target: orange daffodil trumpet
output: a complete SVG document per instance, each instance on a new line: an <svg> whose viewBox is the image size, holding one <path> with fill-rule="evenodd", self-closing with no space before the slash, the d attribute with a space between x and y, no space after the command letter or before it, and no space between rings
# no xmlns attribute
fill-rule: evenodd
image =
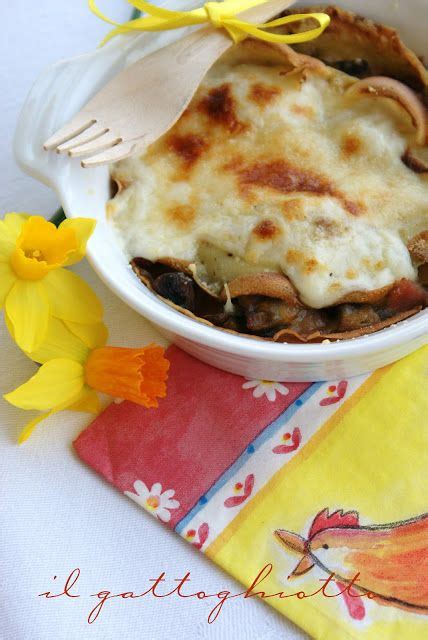
<svg viewBox="0 0 428 640"><path fill-rule="evenodd" d="M58 227L39 216L30 216L20 213L8 213L0 223L0 309L4 307L7 326L17 344L26 352L32 352L40 346L47 334L50 318L60 319L65 323L88 325L95 325L101 322L103 314L102 305L93 291L78 275L64 268L80 261L85 256L86 244L95 226L95 220L82 218L66 220Z"/></svg>
<svg viewBox="0 0 428 640"><path fill-rule="evenodd" d="M56 318L51 318L45 340L37 351L28 354L33 360L42 364L34 376L21 386L4 396L7 401L17 407L27 410L37 410L43 412L25 426L19 437L20 444L26 440L40 421L57 412L66 409L96 413L100 410L100 403L97 391L132 401L148 408L158 406L157 398L166 397L166 382L169 363L164 356L164 349L156 344L136 349L104 346L107 336L107 329L102 323L91 327L73 326L74 333L68 329L64 323Z"/></svg>

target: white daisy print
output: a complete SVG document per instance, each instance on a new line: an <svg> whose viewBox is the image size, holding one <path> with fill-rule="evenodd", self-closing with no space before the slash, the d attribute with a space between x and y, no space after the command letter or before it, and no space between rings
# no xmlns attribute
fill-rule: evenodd
<svg viewBox="0 0 428 640"><path fill-rule="evenodd" d="M269 401L274 402L276 399L276 394L278 393L284 396L289 393L289 389L281 383L272 381L264 380L249 380L242 385L242 389L253 389L253 395L255 398L259 398L265 395Z"/></svg>
<svg viewBox="0 0 428 640"><path fill-rule="evenodd" d="M161 483L154 483L150 490L143 481L137 480L133 486L136 493L125 491L124 494L133 500L138 504L163 522L169 522L171 515L170 510L177 509L180 505L179 501L172 499L175 494L174 489L168 489L163 492Z"/></svg>

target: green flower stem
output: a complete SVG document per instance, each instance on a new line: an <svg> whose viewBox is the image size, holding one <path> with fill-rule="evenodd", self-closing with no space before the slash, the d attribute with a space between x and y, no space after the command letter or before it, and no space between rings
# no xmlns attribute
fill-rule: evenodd
<svg viewBox="0 0 428 640"><path fill-rule="evenodd" d="M50 219L50 223L51 221L55 226L59 226L60 223L65 220L66 217L64 212L62 208L59 208L53 215Z"/></svg>
<svg viewBox="0 0 428 640"><path fill-rule="evenodd" d="M50 219L50 223L51 222L57 226L63 221L64 221L66 217L62 207L60 207L53 215ZM140 17L141 15L141 11L135 8L132 12L131 16L131 20L133 20Z"/></svg>
<svg viewBox="0 0 428 640"><path fill-rule="evenodd" d="M131 20L133 20L139 18L141 15L141 11L138 9L134 8L131 15Z"/></svg>

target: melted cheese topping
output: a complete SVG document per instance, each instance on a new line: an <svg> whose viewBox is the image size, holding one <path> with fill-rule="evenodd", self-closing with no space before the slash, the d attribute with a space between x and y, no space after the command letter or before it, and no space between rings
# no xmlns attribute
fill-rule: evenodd
<svg viewBox="0 0 428 640"><path fill-rule="evenodd" d="M133 157L113 165L112 174L124 187L107 206L128 257L142 256L153 261L167 257L196 262L200 242L208 242L253 266L286 274L296 287L303 302L317 309L334 304L350 292L379 289L403 277L415 280L417 275L406 246L411 237L428 228L428 179L411 171L400 159L408 146L414 144L415 132L407 113L392 100L367 96L350 99L343 95L354 79L331 68L325 73L286 73L286 66L236 62L225 57L212 68L183 116L173 128L141 157Z"/></svg>

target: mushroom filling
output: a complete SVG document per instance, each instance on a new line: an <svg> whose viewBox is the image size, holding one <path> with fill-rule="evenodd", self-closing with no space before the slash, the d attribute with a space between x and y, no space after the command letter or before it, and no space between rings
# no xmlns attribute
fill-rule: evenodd
<svg viewBox="0 0 428 640"><path fill-rule="evenodd" d="M154 263L142 258L135 258L131 263L132 268L141 281L157 294L177 307L218 327L246 334L279 341L288 335L288 342L292 336L294 341L323 340L330 336L335 340L348 337L351 332L361 335L388 326L417 312L428 305L428 292L422 285L405 279L396 282L376 304L357 304L345 303L319 310L304 307L296 302L260 295L239 295L224 303L220 298L209 293L196 282L194 278L163 263Z"/></svg>

